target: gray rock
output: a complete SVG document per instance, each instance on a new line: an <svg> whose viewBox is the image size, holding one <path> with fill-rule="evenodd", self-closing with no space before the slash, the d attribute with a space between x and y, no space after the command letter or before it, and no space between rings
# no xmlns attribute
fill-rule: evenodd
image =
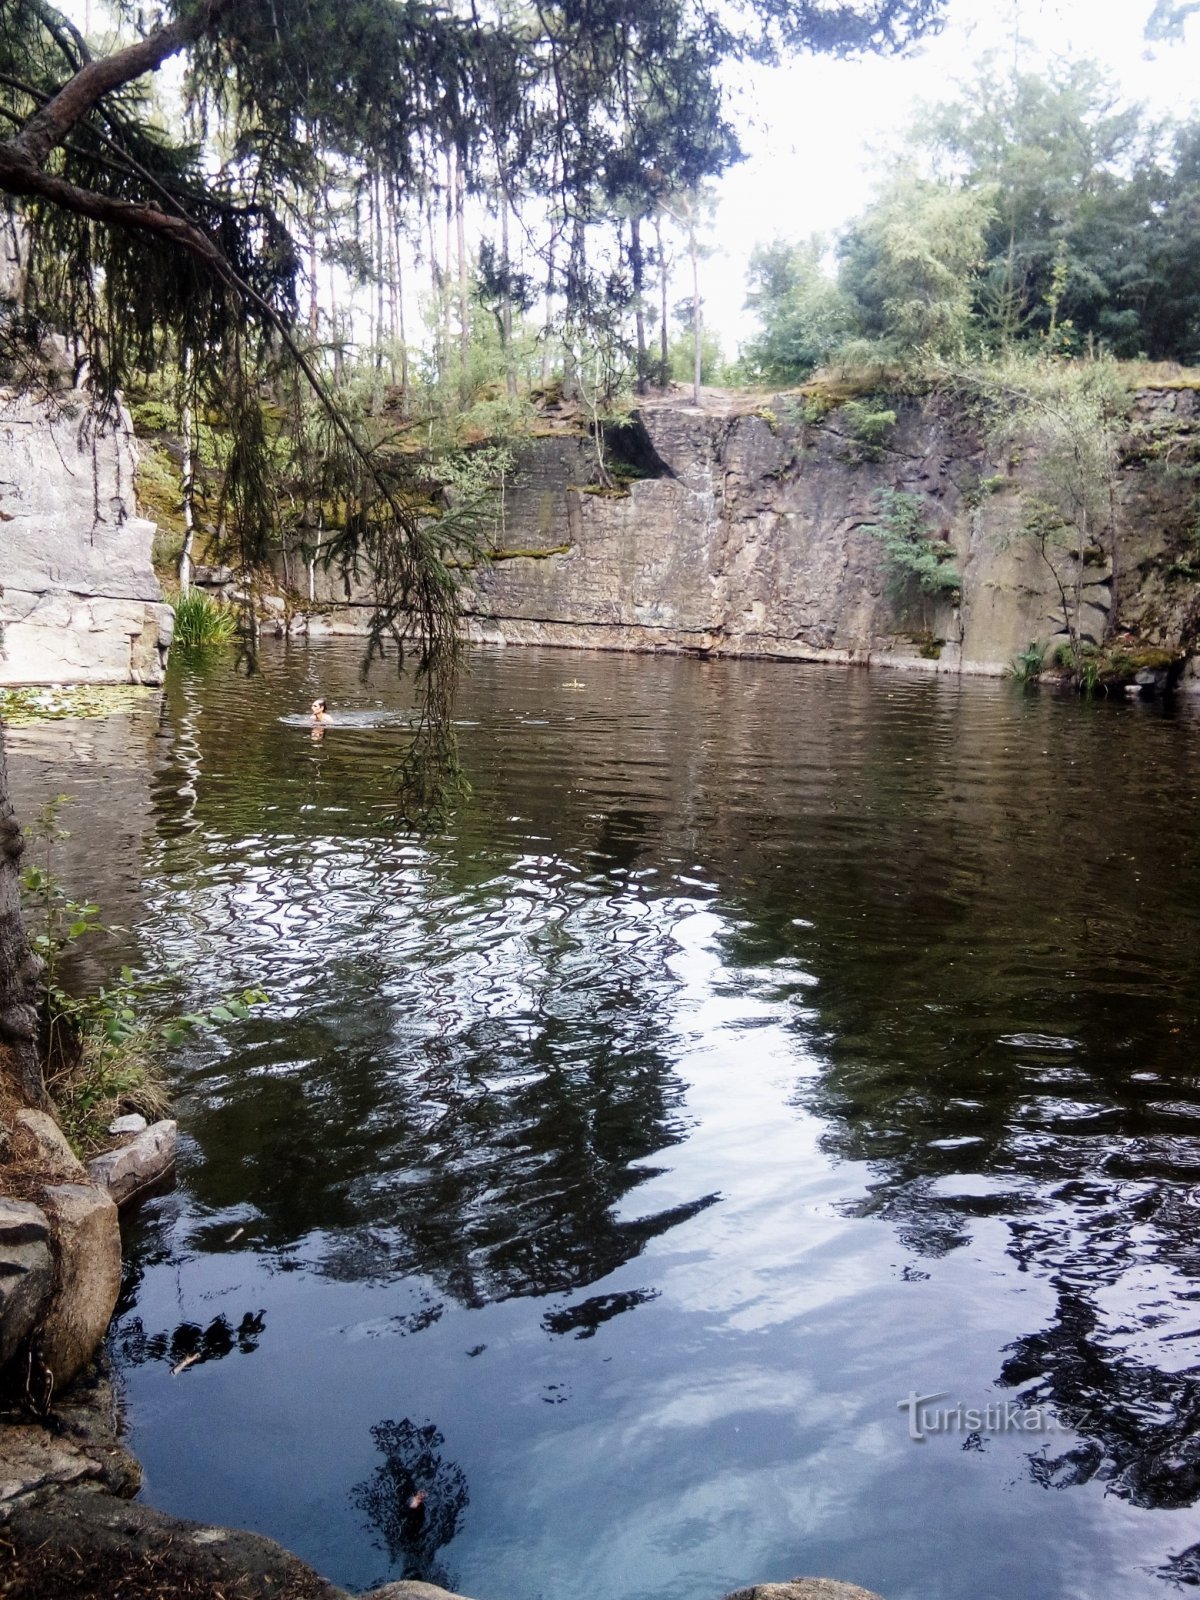
<svg viewBox="0 0 1200 1600"><path fill-rule="evenodd" d="M141 1485L141 1469L120 1440L117 1407L106 1363L102 1358L56 1402L46 1419L10 1425L0 1432L0 1520L6 1516L14 1503L52 1487L84 1483L121 1495L133 1495Z"/></svg>
<svg viewBox="0 0 1200 1600"><path fill-rule="evenodd" d="M438 1586L415 1580L401 1580L384 1585L361 1596L359 1600L467 1600L463 1596L446 1590Z"/></svg>
<svg viewBox="0 0 1200 1600"><path fill-rule="evenodd" d="M90 1184L63 1184L45 1189L42 1201L52 1227L57 1265L55 1285L37 1336L38 1351L58 1391L71 1381L89 1361L106 1332L120 1289L121 1247L117 1208L109 1194Z"/></svg>
<svg viewBox="0 0 1200 1600"><path fill-rule="evenodd" d="M144 1504L97 1492L89 1483L64 1485L52 1492L21 1497L12 1507L4 1523L4 1575L15 1591L48 1596L59 1594L109 1596L113 1591L113 1571L118 1571L131 1592L273 1597L277 1600L349 1600L345 1591L325 1580L288 1551L262 1535L230 1528L213 1528L163 1513ZM27 1578L31 1571L37 1575L36 1585Z"/></svg>
<svg viewBox="0 0 1200 1600"><path fill-rule="evenodd" d="M223 565L217 566L198 565L193 568L192 575L192 582L197 586L219 588L233 581L234 575L232 568Z"/></svg>
<svg viewBox="0 0 1200 1600"><path fill-rule="evenodd" d="M96 1476L94 1465L73 1441L60 1438L37 1424L10 1425L5 1428L0 1453L0 1508L20 1497L51 1486L74 1483Z"/></svg>
<svg viewBox="0 0 1200 1600"><path fill-rule="evenodd" d="M24 1131L35 1144L38 1158L43 1165L56 1175L72 1182L87 1182L84 1167L71 1148L65 1134L55 1119L46 1112L34 1109L23 1109L16 1114L13 1120L14 1129Z"/></svg>
<svg viewBox="0 0 1200 1600"><path fill-rule="evenodd" d="M134 495L136 451L128 415L123 410L115 421L101 420L78 391L56 395L52 402L0 389L0 518L3 522L3 591L0 601L3 647L0 651L0 683L161 682L174 619L150 563L155 524L137 516Z"/></svg>
<svg viewBox="0 0 1200 1600"><path fill-rule="evenodd" d="M147 1128L149 1124L146 1118L140 1114L135 1113L117 1117L108 1127L108 1133L115 1136L139 1134Z"/></svg>
<svg viewBox="0 0 1200 1600"><path fill-rule="evenodd" d="M106 1191L117 1205L121 1205L162 1180L174 1167L176 1155L177 1122L166 1119L145 1128L128 1143L91 1159L86 1170L91 1182Z"/></svg>
<svg viewBox="0 0 1200 1600"><path fill-rule="evenodd" d="M644 433L640 467L661 474L633 481L626 497L592 496L570 486L588 482L593 469L587 440L556 437L533 440L523 451L489 536L501 559L478 565L466 580L466 633L471 640L633 650L683 651L888 666L940 673L1001 675L1032 640L1044 642L1063 628L1062 602L1052 569L1023 531L1034 462L1003 475L1000 492L980 493L980 480L1000 481L999 464L986 462L969 430L935 402L899 400L885 460L854 460L838 407L818 426L803 425L786 396L769 402L776 426L735 397L705 412L649 401L628 431ZM948 597L904 615L891 597L881 544L864 529L878 518L873 496L882 487L917 494L928 526L952 554L963 588L958 607ZM1147 473L1121 473L1117 571L1128 574L1159 571L1173 514L1167 491L1154 488ZM1121 621L1136 621L1138 607L1155 614L1166 644L1191 636L1183 605L1142 577L1121 587ZM1079 628L1089 638L1105 640L1115 624L1111 561L1087 564ZM369 598L365 588L331 567L316 574L316 598L352 614ZM921 656L925 630L942 645ZM1062 552L1062 573L1071 579L1069 555Z"/></svg>
<svg viewBox="0 0 1200 1600"><path fill-rule="evenodd" d="M48 1218L38 1206L30 1202L0 1197L0 1367L6 1365L35 1329L50 1299L53 1287L53 1262Z"/></svg>
<svg viewBox="0 0 1200 1600"><path fill-rule="evenodd" d="M726 1596L724 1600L881 1600L880 1595L852 1584L821 1578L797 1578L783 1583L767 1583L736 1591Z"/></svg>

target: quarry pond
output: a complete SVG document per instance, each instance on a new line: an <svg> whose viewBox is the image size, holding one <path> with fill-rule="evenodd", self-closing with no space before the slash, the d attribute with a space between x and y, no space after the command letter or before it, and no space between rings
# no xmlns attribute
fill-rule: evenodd
<svg viewBox="0 0 1200 1600"><path fill-rule="evenodd" d="M893 1600L1094 1600L1169 1595L1200 1577L1200 710L1024 693L1017 685L775 664L540 650L477 651L457 702L469 794L443 832L420 837L390 821L411 693L385 666L360 683L358 645L268 643L251 678L226 654L172 664L162 696L102 721L40 725L7 734L12 797L23 816L60 791L75 795L61 870L128 931L90 961L174 971L181 1007L210 1005L237 985L262 985L270 1003L177 1052L169 1068L182 1142L178 1186L126 1219L126 1280L109 1342L150 1504L190 1517L263 1530L348 1588L414 1575L486 1600L702 1600L744 1583L813 1572L856 1582ZM320 740L303 723L317 694L334 710Z"/></svg>

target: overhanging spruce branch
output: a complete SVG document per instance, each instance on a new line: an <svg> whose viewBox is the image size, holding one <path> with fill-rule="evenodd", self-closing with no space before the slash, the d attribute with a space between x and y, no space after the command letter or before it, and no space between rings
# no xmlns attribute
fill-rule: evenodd
<svg viewBox="0 0 1200 1600"><path fill-rule="evenodd" d="M107 95L158 68L174 54L203 35L233 0L208 0L189 17L178 19L128 46L98 60L90 58L66 84L33 114L19 135L11 142L21 158L39 168L75 125Z"/></svg>
<svg viewBox="0 0 1200 1600"><path fill-rule="evenodd" d="M368 475L400 526L409 526L412 514L401 504L277 309L238 273L212 237L188 215L182 204L141 163L95 130L96 136L159 196L162 206L119 198L84 188L44 169L49 155L105 96L150 71L204 32L232 0L212 0L189 20L181 20L100 61L90 61L57 93L43 102L15 136L0 142L0 187L16 197L42 199L91 220L158 237L184 249L234 293L253 306L276 333L332 424Z"/></svg>

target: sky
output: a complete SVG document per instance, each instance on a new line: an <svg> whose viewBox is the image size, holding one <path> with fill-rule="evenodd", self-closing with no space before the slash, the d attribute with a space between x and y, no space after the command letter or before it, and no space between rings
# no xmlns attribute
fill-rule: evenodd
<svg viewBox="0 0 1200 1600"><path fill-rule="evenodd" d="M801 240L813 232L833 234L859 212L871 196L873 180L918 104L948 98L984 53L997 48L1012 57L1015 24L1024 40L1020 64L1030 70L1052 57L1092 57L1108 68L1126 99L1144 102L1156 114L1185 114L1200 106L1200 17L1192 17L1183 43L1146 45L1143 30L1154 0L948 0L945 31L908 57L843 62L809 56L780 69L749 71L732 80L747 159L721 180L713 233L717 251L704 267L706 320L720 333L727 355L754 329L744 309L746 264L752 244L778 237Z"/></svg>

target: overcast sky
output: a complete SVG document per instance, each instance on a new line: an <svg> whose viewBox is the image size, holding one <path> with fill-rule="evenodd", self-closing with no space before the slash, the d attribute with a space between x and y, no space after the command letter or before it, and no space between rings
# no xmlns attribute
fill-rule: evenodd
<svg viewBox="0 0 1200 1600"><path fill-rule="evenodd" d="M944 98L986 51L999 48L1011 55L1016 20L1026 41L1021 63L1029 69L1052 57L1092 57L1107 67L1128 99L1143 101L1157 113L1192 111L1200 100L1200 17L1193 18L1183 43L1148 47L1142 33L1154 0L949 0L945 31L909 58L841 62L809 57L784 68L747 75L738 87L745 142L751 157L722 179L714 232L719 251L704 267L707 320L719 331L730 354L753 325L742 310L747 256L753 243L777 237L802 238L814 231L832 233L849 220L870 197L873 176L918 102Z"/></svg>

